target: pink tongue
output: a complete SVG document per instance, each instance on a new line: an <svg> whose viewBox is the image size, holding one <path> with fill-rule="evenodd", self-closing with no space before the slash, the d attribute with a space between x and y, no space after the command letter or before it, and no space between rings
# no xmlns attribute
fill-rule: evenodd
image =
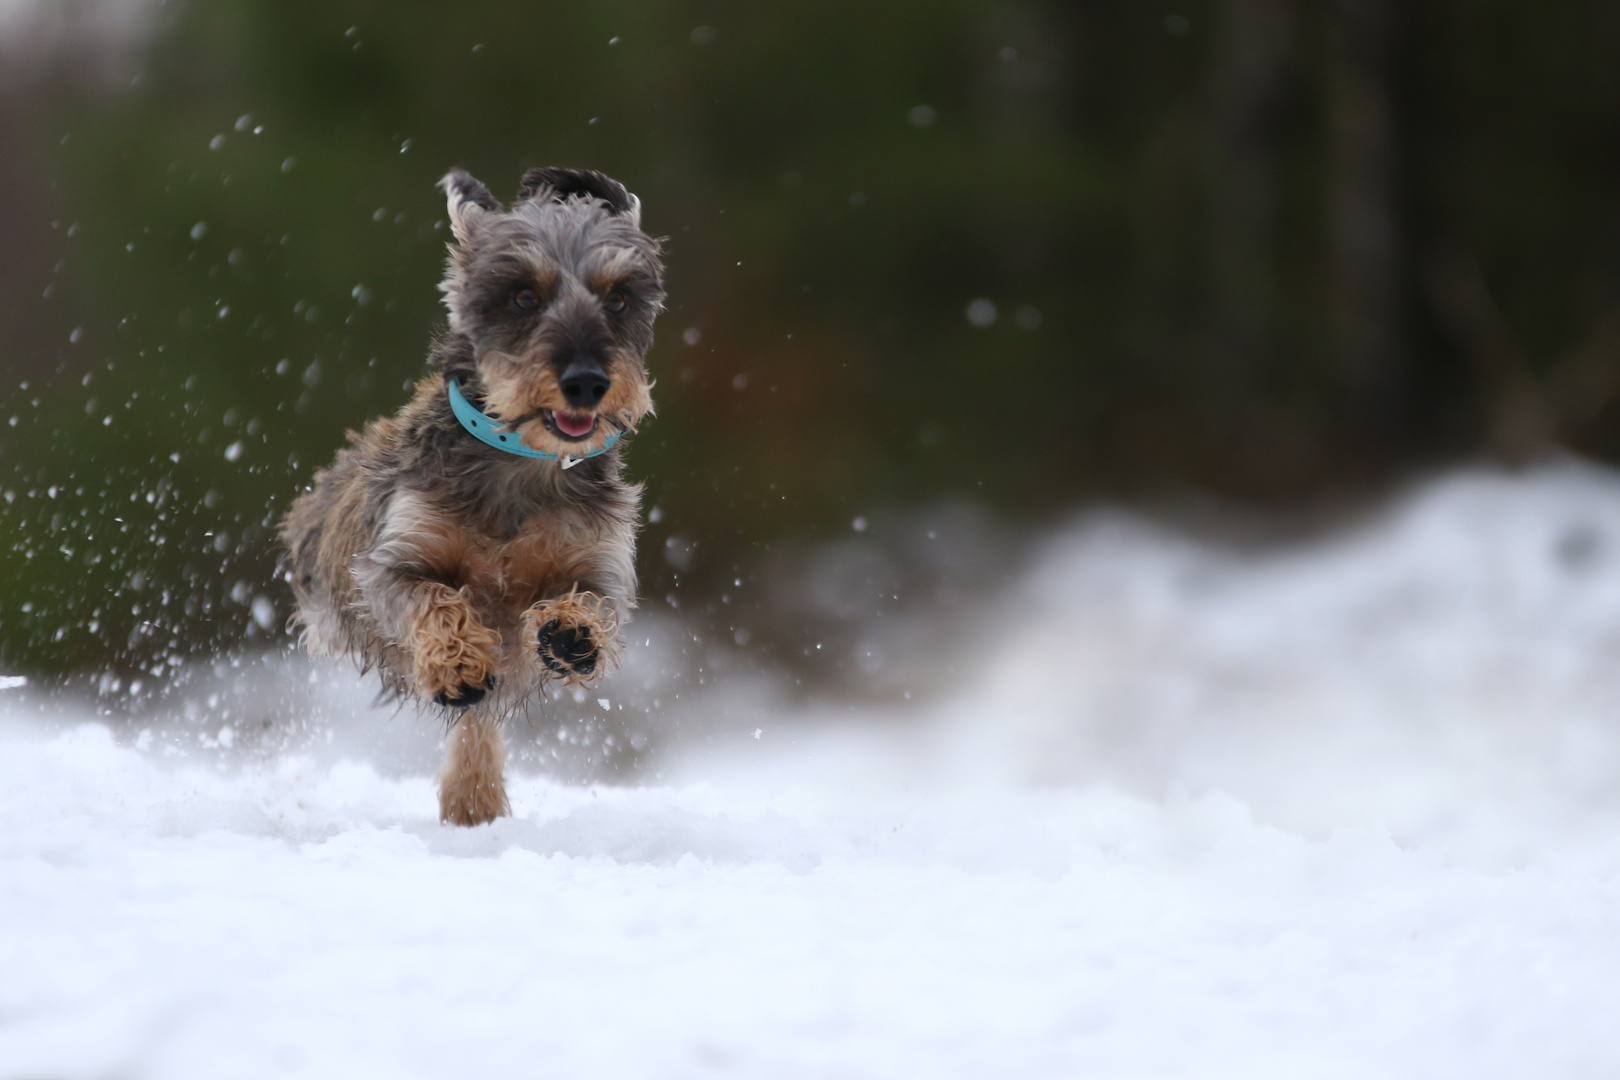
<svg viewBox="0 0 1620 1080"><path fill-rule="evenodd" d="M554 413L554 421L558 429L565 434L574 437L579 437L588 434L595 427L595 418L589 414L572 415L559 411Z"/></svg>

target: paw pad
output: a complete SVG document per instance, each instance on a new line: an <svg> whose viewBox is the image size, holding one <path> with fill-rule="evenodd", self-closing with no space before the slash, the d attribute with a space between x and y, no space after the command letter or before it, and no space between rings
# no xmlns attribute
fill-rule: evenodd
<svg viewBox="0 0 1620 1080"><path fill-rule="evenodd" d="M536 603L523 616L523 644L539 661L544 675L568 686L592 682L608 674L616 664L620 653L618 612L601 595L576 588L563 595Z"/></svg>
<svg viewBox="0 0 1620 1080"><path fill-rule="evenodd" d="M579 677L592 675L597 668L598 648L589 626L581 625L562 627L559 620L551 619L537 628L537 649L540 660L551 671L565 677Z"/></svg>
<svg viewBox="0 0 1620 1080"><path fill-rule="evenodd" d="M442 690L433 695L434 702L441 706L458 709L470 707L483 700L496 683L496 676L492 674L487 677L483 686L465 685L457 687L454 697L447 691Z"/></svg>

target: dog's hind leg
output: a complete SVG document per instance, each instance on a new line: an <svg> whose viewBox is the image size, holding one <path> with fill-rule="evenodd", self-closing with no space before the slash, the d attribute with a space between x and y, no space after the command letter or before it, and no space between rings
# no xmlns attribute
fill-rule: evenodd
<svg viewBox="0 0 1620 1080"><path fill-rule="evenodd" d="M473 826L487 823L511 813L503 778L506 747L497 721L474 710L464 713L457 718L446 739L446 759L439 775L440 817L442 822L460 826Z"/></svg>

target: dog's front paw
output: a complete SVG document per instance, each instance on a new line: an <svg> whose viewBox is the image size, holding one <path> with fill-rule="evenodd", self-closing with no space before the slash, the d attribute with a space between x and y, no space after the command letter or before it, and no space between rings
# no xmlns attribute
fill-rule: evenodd
<svg viewBox="0 0 1620 1080"><path fill-rule="evenodd" d="M594 680L606 674L616 658L618 620L615 612L599 595L576 591L564 596L536 604L524 614L524 644L532 649L547 674L570 685Z"/></svg>

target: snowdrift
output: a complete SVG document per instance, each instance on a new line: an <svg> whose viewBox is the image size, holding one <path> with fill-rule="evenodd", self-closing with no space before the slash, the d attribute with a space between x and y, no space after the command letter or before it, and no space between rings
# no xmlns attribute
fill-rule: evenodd
<svg viewBox="0 0 1620 1080"><path fill-rule="evenodd" d="M652 784L572 786L518 765L511 818L479 830L445 830L433 820L432 735L409 718L367 709L367 690L344 673L280 663L240 672L244 692L291 702L309 737L275 746L245 730L217 692L188 697L171 726L111 725L13 686L0 699L0 1078L293 1076L1411 1077L1612 1076L1620 1065L1620 879L1620 477L1567 462L1518 475L1456 474L1415 490L1349 533L1265 552L1222 550L1117 514L1091 514L1050 538L1032 572L958 641L953 689L901 710L789 706L766 682L735 679L667 708Z"/></svg>

